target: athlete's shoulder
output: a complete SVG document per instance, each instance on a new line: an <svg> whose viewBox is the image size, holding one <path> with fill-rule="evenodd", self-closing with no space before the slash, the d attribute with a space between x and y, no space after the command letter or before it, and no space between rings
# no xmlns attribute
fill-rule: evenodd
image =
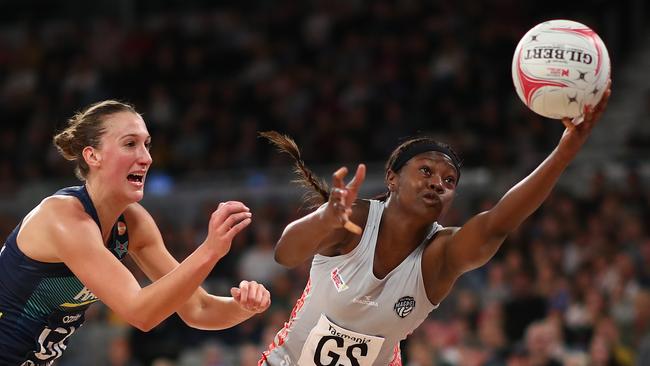
<svg viewBox="0 0 650 366"><path fill-rule="evenodd" d="M83 205L80 200L73 196L61 195L55 195L44 198L34 211L37 215L48 218L57 219L53 222L66 221L70 220L72 221L77 220L84 221L88 220L93 221L91 217L86 212Z"/></svg>
<svg viewBox="0 0 650 366"><path fill-rule="evenodd" d="M130 228L150 224L154 222L154 221L150 213L140 204L138 202L129 204L123 213L126 223Z"/></svg>
<svg viewBox="0 0 650 366"><path fill-rule="evenodd" d="M59 262L63 261L60 255L61 247L74 244L81 240L88 240L93 237L98 238L101 244L101 236L99 228L92 218L85 211L82 203L76 197L55 195L46 198L29 213L23 219L17 239L20 248L28 257L45 262Z"/></svg>

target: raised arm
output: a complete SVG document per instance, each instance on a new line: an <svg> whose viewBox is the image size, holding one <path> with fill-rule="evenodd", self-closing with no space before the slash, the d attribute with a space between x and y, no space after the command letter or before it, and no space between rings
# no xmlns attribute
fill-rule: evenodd
<svg viewBox="0 0 650 366"><path fill-rule="evenodd" d="M333 188L329 196L329 200L312 213L294 221L287 226L281 236L275 248L275 260L284 266L293 267L300 264L317 253L328 255L336 255L336 246L345 242L355 235L345 227L351 227L350 218L354 219L353 207L360 187L365 178L366 165L360 164L357 168L354 178L345 186L344 179L347 174L347 168L340 168L333 175Z"/></svg>
<svg viewBox="0 0 650 366"><path fill-rule="evenodd" d="M212 269L217 261L229 251L233 237L250 223L250 214L243 204L236 202L230 202L221 205L212 215L206 239L198 248L179 265L157 281L142 289L131 273L104 246L101 234L96 224L80 209L69 203L53 200L45 205L40 220L53 224L42 224L45 229L43 235L53 241L56 254L72 271L89 290L109 307L128 322L141 330L148 331L181 307L190 298Z"/></svg>
<svg viewBox="0 0 650 366"><path fill-rule="evenodd" d="M186 324L197 329L214 330L229 328L267 309L270 304L270 295L263 285L252 281L241 281L238 287L233 287L231 291L232 297L215 296L208 293L199 286L187 301L176 311ZM132 204L125 213L129 232L129 254L143 271L152 281L157 281L180 265L168 251L158 228L150 214L140 204Z"/></svg>
<svg viewBox="0 0 650 366"><path fill-rule="evenodd" d="M568 119L563 119L566 129L557 146L543 162L530 174L510 189L492 209L478 214L472 218L458 230L448 235L445 241L443 267L446 273L454 277L485 264L496 252L508 234L514 230L543 203L555 185L562 173L576 155L586 140L595 124L605 110L611 91L609 86L603 97L595 108L585 107L584 121L576 125Z"/></svg>

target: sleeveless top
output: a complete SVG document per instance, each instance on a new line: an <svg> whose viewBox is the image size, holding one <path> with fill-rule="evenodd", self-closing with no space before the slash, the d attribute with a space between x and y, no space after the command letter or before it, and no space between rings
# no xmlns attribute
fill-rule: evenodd
<svg viewBox="0 0 650 366"><path fill-rule="evenodd" d="M263 355L258 365L284 366L295 365L356 365L360 366L383 365L401 365L399 342L417 328L437 305L432 305L426 294L421 268L422 255L427 244L441 226L435 223L426 239L383 279L376 278L373 271L373 263L380 222L384 206L383 202L371 200L367 222L358 246L347 254L331 257L316 254L313 258L308 282L302 296L298 300L288 320Z"/></svg>
<svg viewBox="0 0 650 366"><path fill-rule="evenodd" d="M99 300L81 283L64 263L45 263L27 257L18 247L16 240L22 221L9 235L0 254L0 365L49 366L60 356L66 348L69 337L83 324L85 310L93 303ZM128 238L125 221L122 214L112 229L107 248L120 260L128 253ZM83 205L85 210L100 227L98 215L85 186L63 188L53 195L75 196Z"/></svg>

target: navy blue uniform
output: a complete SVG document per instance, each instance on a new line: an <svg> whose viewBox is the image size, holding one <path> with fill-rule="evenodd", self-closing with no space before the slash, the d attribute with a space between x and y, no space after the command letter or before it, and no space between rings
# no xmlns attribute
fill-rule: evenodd
<svg viewBox="0 0 650 366"><path fill-rule="evenodd" d="M99 301L74 275L64 263L45 263L31 259L21 252L17 245L16 238L22 222L9 235L0 254L0 365L44 366L51 365L62 353L66 349L69 338L83 323L85 310L94 302ZM124 217L120 216L113 228L106 247L120 260L128 253L128 237ZM84 185L62 189L54 194L73 196L80 200L86 212L100 225L96 210Z"/></svg>

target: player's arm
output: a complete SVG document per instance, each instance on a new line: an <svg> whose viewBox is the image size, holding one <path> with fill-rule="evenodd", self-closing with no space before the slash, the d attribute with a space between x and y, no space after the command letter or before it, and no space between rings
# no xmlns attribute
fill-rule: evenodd
<svg viewBox="0 0 650 366"><path fill-rule="evenodd" d="M223 297L210 295L201 287L196 288L188 300L176 311L186 324L197 329L212 330L225 329L240 323L254 315L267 309L270 304L270 295L263 285L254 282L242 281L238 288L231 289L232 297ZM158 281L180 265L166 248L161 234L151 215L139 204L131 204L125 213L129 235L129 254L148 277L153 281Z"/></svg>
<svg viewBox="0 0 650 366"><path fill-rule="evenodd" d="M609 87L602 100L594 109L585 109L585 117L583 122L575 126L567 118L563 121L567 127L558 145L542 163L530 174L510 189L492 209L478 214L472 218L464 225L449 236L444 247L444 270L449 274L456 276L485 264L496 252L508 234L514 230L543 203L555 185L562 173L576 155L605 109L611 91Z"/></svg>
<svg viewBox="0 0 650 366"><path fill-rule="evenodd" d="M43 236L53 241L57 257L66 264L85 286L114 311L132 325L144 331L148 331L170 315L186 302L212 269L216 262L227 253L233 236L250 222L241 221L242 206L232 205L213 214L216 227L210 227L207 240L178 266L166 276L148 286L142 288L127 268L114 257L104 246L101 233L93 220L77 205L60 200L52 200L42 207Z"/></svg>
<svg viewBox="0 0 650 366"><path fill-rule="evenodd" d="M344 227L352 217L353 221L356 215L353 209L359 189L365 177L365 165L360 164L353 179L346 186L343 181L348 169L342 168L333 173L333 184L334 188L330 193L329 200L313 212L290 223L283 232L275 248L275 258L278 263L288 267L293 267L300 264L317 253L328 255L337 254L335 246L347 242L353 235Z"/></svg>

